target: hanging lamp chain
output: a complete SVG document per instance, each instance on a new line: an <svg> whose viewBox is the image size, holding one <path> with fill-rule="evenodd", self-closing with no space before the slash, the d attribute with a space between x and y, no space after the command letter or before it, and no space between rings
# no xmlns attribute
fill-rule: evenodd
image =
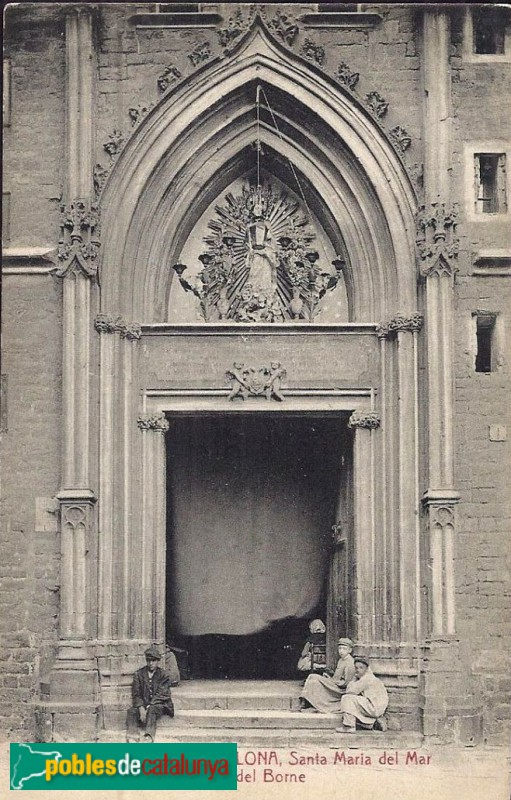
<svg viewBox="0 0 511 800"><path fill-rule="evenodd" d="M264 102L270 114L274 126L282 143L286 144L278 126L276 118L263 86L258 84L256 90L257 129L257 141L256 145L257 155L257 182L258 190L260 190L260 153L261 149L260 140L260 97L262 93ZM288 163L297 185L300 196L306 208L308 217L311 222L313 218L297 173L291 160L287 157ZM327 264L329 260L327 252L321 237L318 237L321 248Z"/></svg>

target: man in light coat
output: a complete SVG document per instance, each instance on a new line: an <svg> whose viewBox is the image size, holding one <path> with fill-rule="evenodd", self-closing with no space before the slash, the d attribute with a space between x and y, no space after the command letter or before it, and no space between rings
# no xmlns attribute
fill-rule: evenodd
<svg viewBox="0 0 511 800"><path fill-rule="evenodd" d="M342 726L335 731L347 733L355 732L357 719L364 729L372 729L377 721L377 730L386 730L386 724L383 717L388 705L388 694L383 682L375 676L370 667L368 660L363 657L355 657L355 678L347 684L345 695L341 698L340 709L342 716Z"/></svg>

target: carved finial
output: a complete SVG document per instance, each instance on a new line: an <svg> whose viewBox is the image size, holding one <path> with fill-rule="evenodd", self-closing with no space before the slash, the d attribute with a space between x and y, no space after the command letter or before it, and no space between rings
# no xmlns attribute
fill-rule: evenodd
<svg viewBox="0 0 511 800"><path fill-rule="evenodd" d="M420 261L420 271L423 276L443 272L452 276L457 270L456 261L459 248L459 241L456 231L456 227L458 210L456 205L450 206L439 201L421 207L417 219L417 248Z"/></svg>
<svg viewBox="0 0 511 800"><path fill-rule="evenodd" d="M97 204L86 199L76 198L68 204L61 204L61 219L60 223L61 233L58 248L58 254L59 266L53 270L53 274L59 277L64 277L75 272L80 272L87 277L95 277L97 270L96 262L100 246L99 236L100 228L99 212Z"/></svg>
<svg viewBox="0 0 511 800"><path fill-rule="evenodd" d="M268 24L269 28L274 31L276 35L289 45L293 44L299 31L298 25L292 22L287 15L283 14L279 10L272 18Z"/></svg>

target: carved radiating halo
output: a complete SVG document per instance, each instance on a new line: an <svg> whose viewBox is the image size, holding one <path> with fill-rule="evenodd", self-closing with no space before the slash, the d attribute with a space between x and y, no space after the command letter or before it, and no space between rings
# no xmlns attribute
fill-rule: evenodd
<svg viewBox="0 0 511 800"><path fill-rule="evenodd" d="M307 258L316 236L308 218L298 201L292 199L286 191L267 183L259 188L246 182L239 194L228 193L223 204L215 207L215 217L211 219L208 226L211 232L204 240L208 247L207 253L217 262L224 260L228 249L231 257L230 274L225 284L225 276L219 276L216 294L213 287L213 303L219 296L223 287L229 307L226 317L239 319L245 304L250 301L249 295L251 289L249 255L249 227L257 216L269 226L276 263L276 295L278 308L272 313L279 314L284 318L289 316L288 308L293 294L293 281L288 265L293 261Z"/></svg>

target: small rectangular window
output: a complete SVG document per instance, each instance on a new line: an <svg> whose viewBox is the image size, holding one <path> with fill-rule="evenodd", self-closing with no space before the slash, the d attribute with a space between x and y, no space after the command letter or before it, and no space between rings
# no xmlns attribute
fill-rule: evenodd
<svg viewBox="0 0 511 800"><path fill-rule="evenodd" d="M475 213L485 214L504 213L507 209L506 182L506 153L478 153L474 155L475 179Z"/></svg>
<svg viewBox="0 0 511 800"><path fill-rule="evenodd" d="M504 10L490 7L483 7L473 11L473 43L474 53L478 54L501 55L505 53L505 41L506 19Z"/></svg>
<svg viewBox="0 0 511 800"><path fill-rule="evenodd" d="M477 343L475 367L476 372L488 373L492 371L493 341L496 318L496 314L476 314L476 335Z"/></svg>

